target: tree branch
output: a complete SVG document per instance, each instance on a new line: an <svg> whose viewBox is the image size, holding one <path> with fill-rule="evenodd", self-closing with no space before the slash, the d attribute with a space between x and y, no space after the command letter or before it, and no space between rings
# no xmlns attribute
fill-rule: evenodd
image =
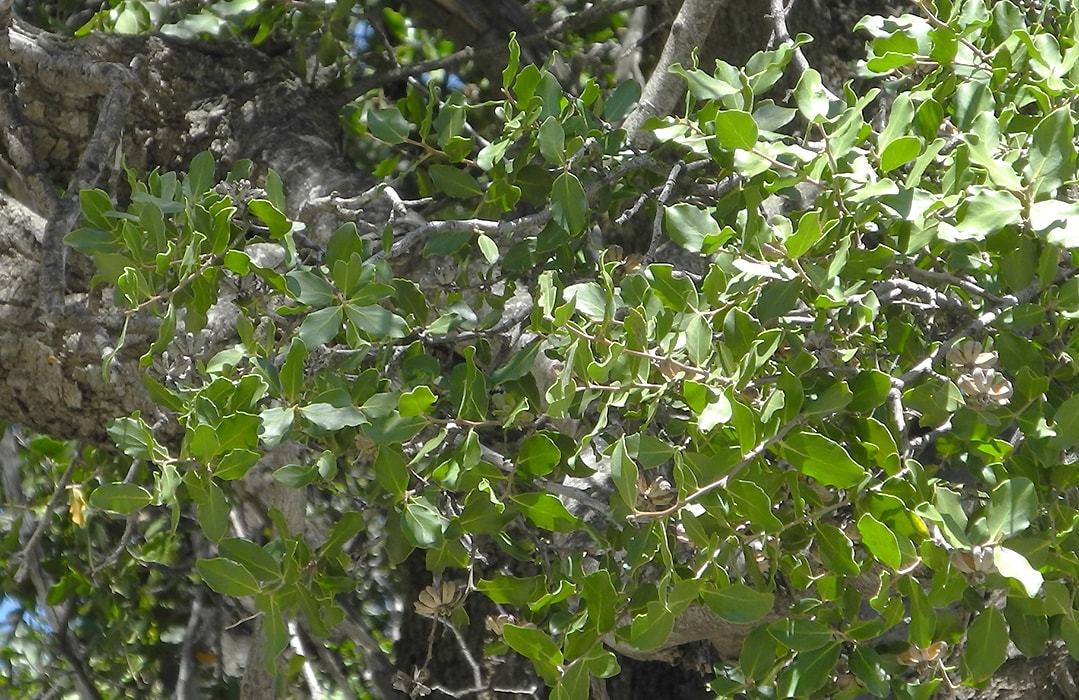
<svg viewBox="0 0 1079 700"><path fill-rule="evenodd" d="M726 4L726 0L685 0L673 23L659 61L645 86L637 108L627 117L624 127L630 138L631 144L639 148L647 148L654 140L654 134L641 128L649 118L668 115L686 88L680 77L670 72L670 68L676 64L689 65L694 49L702 44L706 38L719 8Z"/></svg>

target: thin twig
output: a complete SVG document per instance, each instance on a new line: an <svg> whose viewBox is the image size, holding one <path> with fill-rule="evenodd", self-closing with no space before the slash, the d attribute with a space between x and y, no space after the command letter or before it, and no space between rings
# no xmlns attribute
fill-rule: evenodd
<svg viewBox="0 0 1079 700"><path fill-rule="evenodd" d="M79 460L77 454L72 459L56 486L46 505L43 513L38 517L38 521L32 534L16 558L22 560L13 580L17 583L21 583L25 580L29 563L35 558L31 554L37 547L49 522L50 517L66 490Z"/></svg>
<svg viewBox="0 0 1079 700"><path fill-rule="evenodd" d="M667 516L679 511L712 491L723 488L743 469L765 453L768 448L779 442L795 427L802 423L805 418L798 416L785 424L773 435L760 442L752 449L722 477L699 488L675 504L664 510L656 511L636 511L628 517L632 519L653 519Z"/></svg>

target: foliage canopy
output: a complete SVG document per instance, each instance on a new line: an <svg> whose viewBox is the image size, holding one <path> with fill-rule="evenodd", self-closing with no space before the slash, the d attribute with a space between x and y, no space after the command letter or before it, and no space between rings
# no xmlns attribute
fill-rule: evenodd
<svg viewBox="0 0 1079 700"><path fill-rule="evenodd" d="M147 603L182 584L160 574L194 546L198 562L188 575L221 596L251 597L267 628L269 665L290 645L292 619L347 659L352 652L335 632L349 595L394 597L376 587L409 557L422 556L433 583L402 611L367 611L373 626L415 612L466 644L468 598L486 599L489 654L526 656L555 698L587 698L591 680L619 673L618 651L666 658L678 643L733 638L736 655L710 664L711 689L726 697L930 697L938 688L985 683L1005 661L1009 644L1034 657L1059 639L1079 658L1077 486L1079 211L1075 189L1079 20L1070 2L935 1L918 14L866 18L858 26L870 36L863 80L833 94L813 68L797 74L787 100L777 87L807 36L756 54L745 66L675 67L689 88L683 113L648 122L657 144L644 153L630 147L619 125L640 96L635 82L610 87L602 75L564 86L552 70L523 62L512 40L500 98L481 102L433 85L410 84L401 99L354 101L342 119L385 183L367 196L392 195L401 206L397 219L374 231L346 222L314 253L288 214L280 179L270 171L254 186L250 162L220 167L207 152L185 173L131 174L124 204L99 189L82 192L83 223L66 242L96 262L95 283L110 288L130 319L157 316L161 330L142 358L147 389L179 428L172 433L142 414L113 420L108 431L126 462L90 449L78 465L69 523L50 532L93 553L88 561L67 560L52 595L96 601L104 574ZM272 508L267 526L242 532L236 514L265 454L295 447L271 477L281 488L306 490L311 525L305 533ZM63 444L42 436L26 444L26 459L64 469L74 458ZM134 654L99 661L121 688L145 675ZM113 515L142 530L103 565ZM225 345L201 344L225 307L236 335ZM399 683L415 696L440 682L435 664ZM167 632L144 623L116 644L136 647ZM490 686L481 663L470 656L478 692ZM435 201L421 219L408 198ZM708 629L687 631L687 619L703 617ZM205 541L190 543L189 515Z"/></svg>

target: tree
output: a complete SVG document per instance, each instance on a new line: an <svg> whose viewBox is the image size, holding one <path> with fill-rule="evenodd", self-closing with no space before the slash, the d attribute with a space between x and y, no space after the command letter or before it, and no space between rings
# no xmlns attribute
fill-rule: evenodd
<svg viewBox="0 0 1079 700"><path fill-rule="evenodd" d="M272 697L638 697L770 697L1073 697L1078 647L1075 448L1079 434L1073 338L1079 303L1075 128L1076 11L1065 1L941 0L857 23L869 42L856 77L829 68L780 1L769 3L762 45L739 61L694 61L692 50L746 11L715 2L552 4L550 17L528 16L517 3L124 3L100 10L65 1L25 8L34 25L1 3L5 191L0 198L0 379L3 593L9 613L1 687L12 697ZM850 8L821 5L817 20Z"/></svg>

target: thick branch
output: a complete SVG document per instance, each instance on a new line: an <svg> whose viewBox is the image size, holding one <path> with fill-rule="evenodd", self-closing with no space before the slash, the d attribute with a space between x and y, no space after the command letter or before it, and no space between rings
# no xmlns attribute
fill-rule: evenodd
<svg viewBox="0 0 1079 700"><path fill-rule="evenodd" d="M719 7L726 4L725 0L686 0L675 18L659 61L644 88L638 107L629 115L624 126L634 146L646 148L654 140L651 132L642 131L642 127L649 118L668 115L684 91L685 85L680 77L669 71L674 64L689 64L694 50L705 41Z"/></svg>

